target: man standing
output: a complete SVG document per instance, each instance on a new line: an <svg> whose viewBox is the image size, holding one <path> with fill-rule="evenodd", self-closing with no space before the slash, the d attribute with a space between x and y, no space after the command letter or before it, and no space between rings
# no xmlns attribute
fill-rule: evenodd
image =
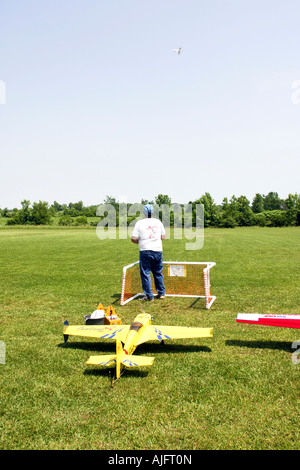
<svg viewBox="0 0 300 470"><path fill-rule="evenodd" d="M153 297L150 273L152 272L156 289L158 293L157 298L163 299L165 295L165 291L164 280L162 272L163 267L162 248L162 241L165 237L165 229L160 219L152 218L153 210L153 206L150 204L146 204L143 210L145 218L136 222L131 238L132 242L139 245L140 255L140 272L143 290L145 295L141 300L153 301L154 297Z"/></svg>

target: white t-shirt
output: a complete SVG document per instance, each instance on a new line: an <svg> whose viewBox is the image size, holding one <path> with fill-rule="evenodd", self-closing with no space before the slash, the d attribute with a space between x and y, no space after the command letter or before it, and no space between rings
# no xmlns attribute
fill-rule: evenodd
<svg viewBox="0 0 300 470"><path fill-rule="evenodd" d="M135 225L134 229L132 233L132 237L138 238L138 242L140 251L150 250L155 251L162 251L162 243L161 236L166 234L165 229L162 223L159 219L153 218L145 218L138 221Z"/></svg>

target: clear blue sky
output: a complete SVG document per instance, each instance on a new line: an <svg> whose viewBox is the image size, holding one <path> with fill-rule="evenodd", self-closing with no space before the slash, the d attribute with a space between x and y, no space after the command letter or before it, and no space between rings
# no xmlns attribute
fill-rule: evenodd
<svg viewBox="0 0 300 470"><path fill-rule="evenodd" d="M0 207L19 207L22 200L68 203L82 200L85 205L101 203L107 195L126 198L130 202L152 199L159 193L168 194L174 202L188 203L208 191L218 204L225 197L244 195L251 201L256 193L278 192L280 197L300 191L300 105L292 102L292 83L300 78L300 0L150 0L2 0L0 6L0 79L6 84L6 104L0 104L0 145L1 167ZM179 56L172 51L181 46L183 53Z"/></svg>

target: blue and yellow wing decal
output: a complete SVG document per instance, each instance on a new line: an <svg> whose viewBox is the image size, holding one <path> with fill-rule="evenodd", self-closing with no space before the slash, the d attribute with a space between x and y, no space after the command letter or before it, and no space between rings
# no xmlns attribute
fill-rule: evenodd
<svg viewBox="0 0 300 470"><path fill-rule="evenodd" d="M213 328L184 327L176 326L163 326L149 325L145 330L141 336L138 344L148 341L155 340L160 340L158 341L166 340L190 338L204 338L213 337Z"/></svg>
<svg viewBox="0 0 300 470"><path fill-rule="evenodd" d="M64 322L63 333L65 341L66 342L69 336L77 336L93 338L99 338L115 340L118 334L121 341L125 338L129 330L130 326L126 325L120 326L122 325L69 325L68 322Z"/></svg>
<svg viewBox="0 0 300 470"><path fill-rule="evenodd" d="M131 367L152 366L154 359L154 357L141 356L133 355L124 355L120 362L127 367ZM117 355L102 355L100 356L91 356L86 363L88 365L111 366L116 365L116 361Z"/></svg>
<svg viewBox="0 0 300 470"><path fill-rule="evenodd" d="M154 357L141 356L133 355L127 355L121 360L122 364L126 367L136 367L145 366L149 366L153 365Z"/></svg>
<svg viewBox="0 0 300 470"><path fill-rule="evenodd" d="M99 356L91 356L86 363L87 365L91 365L108 366L108 367L117 365L116 364L116 355L103 355Z"/></svg>

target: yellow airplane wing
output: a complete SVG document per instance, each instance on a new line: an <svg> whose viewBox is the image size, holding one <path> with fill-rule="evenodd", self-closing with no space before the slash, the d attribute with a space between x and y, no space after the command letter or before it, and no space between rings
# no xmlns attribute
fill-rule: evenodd
<svg viewBox="0 0 300 470"><path fill-rule="evenodd" d="M121 363L127 367L151 366L152 365L155 358L153 357L142 356L132 355L128 355L122 359Z"/></svg>
<svg viewBox="0 0 300 470"><path fill-rule="evenodd" d="M69 335L87 337L96 338L111 339L116 340L116 335L118 335L121 341L125 338L129 330L130 326L126 325L76 325L72 326L65 322L63 329L63 333L66 342Z"/></svg>
<svg viewBox="0 0 300 470"><path fill-rule="evenodd" d="M85 364L92 365L111 366L116 364L116 355L103 355L99 356L91 356Z"/></svg>
<svg viewBox="0 0 300 470"><path fill-rule="evenodd" d="M153 365L154 357L141 356L133 355L125 355L121 361L121 363L127 367L149 366ZM109 366L116 364L116 355L102 355L100 356L91 356L86 363L86 364L90 365L94 365Z"/></svg>
<svg viewBox="0 0 300 470"><path fill-rule="evenodd" d="M184 327L176 326L163 326L149 325L142 334L138 343L139 344L147 341L156 340L176 339L193 338L198 338L213 337L213 328Z"/></svg>

